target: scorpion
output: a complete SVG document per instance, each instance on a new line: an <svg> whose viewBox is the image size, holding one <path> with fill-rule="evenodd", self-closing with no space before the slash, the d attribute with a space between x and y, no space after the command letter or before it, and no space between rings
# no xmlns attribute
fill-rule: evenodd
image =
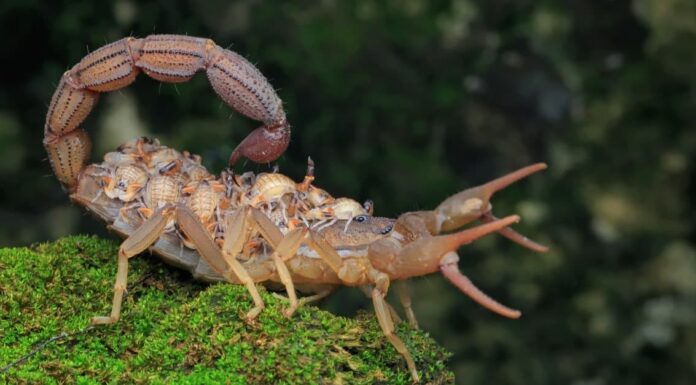
<svg viewBox="0 0 696 385"><path fill-rule="evenodd" d="M43 142L54 173L74 203L81 205L108 224L109 229L125 239L120 245L111 314L92 318L92 325L117 323L127 286L128 260L148 249L169 263L190 271L196 279L245 285L254 303L245 318L254 320L265 306L256 286L257 282L285 289L288 303L283 313L289 318L302 303L295 292L315 293L307 301L324 296L339 285L359 287L371 298L378 323L386 338L402 356L415 383L420 379L412 356L395 331L396 312L384 299L393 281L410 325L418 327L405 284L405 279L438 272L464 293L481 305L505 317L518 318L522 313L503 305L483 293L458 269L458 248L495 231L532 251L543 252L548 248L525 237L509 227L520 219L516 214L499 219L492 214L491 196L510 184L546 168L544 162L530 165L477 187L464 190L444 200L435 209L403 213L396 219L374 216L372 202L361 204L349 198L335 198L314 184L314 163L309 159L305 179L298 183L278 172L235 174L231 169L241 157L257 163L273 162L287 149L291 130L280 98L262 73L241 55L216 45L212 40L180 35L152 35L142 38L127 37L93 51L64 73L49 104ZM229 168L216 176L205 170L200 156L162 146L157 139L137 138L104 155L104 162L87 165L92 143L81 126L102 93L118 90L131 84L140 72L163 83L187 82L198 72L204 70L215 92L231 108L261 124L237 145L229 157ZM464 225L480 219L481 225L461 230Z"/></svg>

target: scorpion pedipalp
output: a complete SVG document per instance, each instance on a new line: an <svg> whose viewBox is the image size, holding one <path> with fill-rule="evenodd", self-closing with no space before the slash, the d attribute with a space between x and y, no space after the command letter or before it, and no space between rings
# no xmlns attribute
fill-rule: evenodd
<svg viewBox="0 0 696 385"><path fill-rule="evenodd" d="M521 317L521 312L501 304L486 294L474 285L468 277L461 273L457 265L459 258L456 252L452 251L445 254L441 260L440 265L440 270L447 279L464 293L482 306L492 311L497 314L514 319Z"/></svg>
<svg viewBox="0 0 696 385"><path fill-rule="evenodd" d="M392 279L405 278L434 272L440 270L444 276L465 294L484 307L498 314L511 318L518 318L521 312L502 305L488 296L479 289L465 276L460 272L456 264L459 259L455 252L459 247L519 221L519 215L510 216L452 234L436 236L422 236L398 250L393 248L386 242L379 242L371 248L370 257L373 264L377 269L387 272Z"/></svg>
<svg viewBox="0 0 696 385"><path fill-rule="evenodd" d="M455 251L460 247L518 221L520 216L512 215L499 220L447 235L430 235L421 219L420 213L408 213L402 215L397 221L394 231L400 234L400 239L405 237L414 239L402 241L397 244L393 242L394 236L384 242L377 242L370 247L370 257L373 265L382 271L388 272L392 278L398 279L431 273L439 269L440 258L448 252ZM401 234L407 232L407 228L414 234Z"/></svg>

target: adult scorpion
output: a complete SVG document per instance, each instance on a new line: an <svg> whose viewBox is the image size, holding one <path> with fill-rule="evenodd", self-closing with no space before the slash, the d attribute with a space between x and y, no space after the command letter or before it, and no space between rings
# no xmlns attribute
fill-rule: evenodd
<svg viewBox="0 0 696 385"><path fill-rule="evenodd" d="M499 219L492 215L491 196L505 186L547 167L542 163L528 166L485 184L458 193L444 200L435 210L404 213L395 219L372 216L372 203L361 204L349 198L335 198L315 185L311 159L304 180L298 183L279 173L241 174L223 171L220 176L211 175L201 164L200 156L167 148L154 139L138 138L105 155L102 163L87 165L90 152L90 139L80 127L102 93L118 90L131 84L140 72L160 81L170 83L186 82L200 71L205 71L214 91L234 110L262 123L235 148L228 161L231 167L242 157L261 164L276 160L289 145L290 129L280 98L264 76L245 58L206 39L176 35L152 35L145 38L125 38L95 50L63 74L49 106L45 127L44 143L53 171L74 202L83 206L109 224L109 228L124 238L118 253L118 264L111 315L92 318L93 325L117 323L127 282L128 260L149 248L168 262L191 271L195 278L210 281L220 280L245 285L255 304L245 317L252 320L265 308L255 283L269 283L285 287L289 302L284 314L291 316L300 303L295 289L324 295L338 285L359 286L371 297L380 327L395 349L402 355L415 382L419 379L416 365L402 340L394 332L394 310L384 301L391 282L440 271L455 286L483 306L506 317L517 318L522 313L498 303L478 289L459 270L457 248L495 231L534 251L544 252L547 248L526 238L508 227L520 219L516 214ZM408 293L397 285L409 323L416 325ZM452 232L475 220L485 222L477 227Z"/></svg>

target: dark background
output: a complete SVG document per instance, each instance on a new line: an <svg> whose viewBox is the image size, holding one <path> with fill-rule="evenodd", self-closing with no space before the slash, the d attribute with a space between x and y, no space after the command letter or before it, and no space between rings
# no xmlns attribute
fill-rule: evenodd
<svg viewBox="0 0 696 385"><path fill-rule="evenodd" d="M687 0L583 1L333 1L263 2L259 1L47 2L5 0L0 6L0 33L3 69L0 73L0 245L24 245L78 233L107 235L102 225L71 204L52 175L41 144L46 109L61 74L92 49L125 36L170 32L211 38L252 60L279 91L294 130L289 150L279 161L280 171L300 180L308 154L317 164L317 183L336 195L374 200L378 215L394 216L409 210L432 208L448 195L533 162L547 161L550 169L504 191L494 201L497 214L520 213L524 219L517 229L553 248L547 255L535 254L494 235L462 250L461 269L493 296L524 311L522 319L511 322L479 308L436 275L418 279L412 284L416 311L423 327L455 354L450 364L461 384L691 384L696 380L696 276L694 155L696 151L696 2ZM164 144L202 154L208 167L219 172L234 146L258 124L235 114L216 97L202 74L186 85L159 84L143 75L131 87L104 97L84 126L95 141L95 158L126 140L146 134L158 137ZM323 306L348 315L357 307L369 307L369 302L353 291L343 290ZM243 168L262 172L269 168L246 163Z"/></svg>

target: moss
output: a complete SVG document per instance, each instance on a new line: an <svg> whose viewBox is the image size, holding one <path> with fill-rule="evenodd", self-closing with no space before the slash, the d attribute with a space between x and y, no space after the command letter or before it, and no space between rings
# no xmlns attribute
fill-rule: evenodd
<svg viewBox="0 0 696 385"><path fill-rule="evenodd" d="M312 306L303 306L290 320L282 316L282 301L262 291L267 307L253 324L243 322L243 316L252 304L243 287L221 284L208 286L192 281L187 274L164 265L152 258L133 258L129 275L129 294L125 301L121 319L116 325L84 329L91 316L107 314L110 310L117 243L92 237L76 236L29 248L0 249L0 368L12 363L52 337L66 333L64 337L47 344L24 362L13 366L0 374L0 383L25 384L52 384L67 383L90 384L114 383L159 384L200 384L207 383L242 384L407 384L410 379L403 360L383 337L373 316L362 312L354 319L338 317ZM453 375L444 364L449 355L423 332L400 325L398 329L413 355L425 383L453 383Z"/></svg>

